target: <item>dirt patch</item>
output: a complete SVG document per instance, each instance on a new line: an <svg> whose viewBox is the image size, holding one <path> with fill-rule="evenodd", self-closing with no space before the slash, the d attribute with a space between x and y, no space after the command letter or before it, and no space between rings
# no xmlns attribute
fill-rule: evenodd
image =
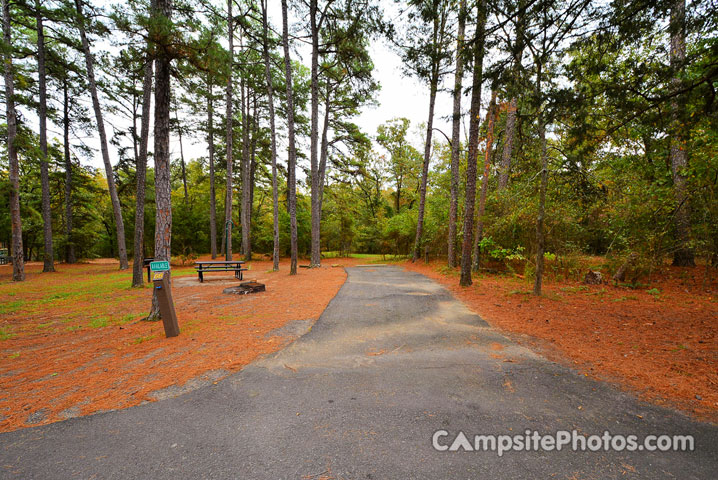
<svg viewBox="0 0 718 480"><path fill-rule="evenodd" d="M447 271L443 263L435 262L428 265L406 263L404 268L421 273L441 283L493 326L510 333L514 340L540 350L551 359L570 364L586 375L616 383L655 403L677 407L703 420L718 422L718 295L702 291L703 269L680 268L666 266L652 277L651 285L642 289L632 289L607 285L585 285L575 282L554 282L544 286L544 297L538 298L531 294L532 285L519 278L494 275L477 277L471 287L463 288L458 285L458 272ZM711 287L714 292L718 291L715 281Z"/></svg>
<svg viewBox="0 0 718 480"><path fill-rule="evenodd" d="M209 274L205 283L200 284L192 267L173 267L173 292L181 333L178 338L164 339L162 323L141 321L148 311L152 292L150 287L139 289L130 288L131 272L118 272L116 261L104 260L74 265L57 265L58 273L41 274L42 264L28 264L26 282L11 282L11 266L0 266L0 373L0 431L9 431L28 426L45 424L71 417L127 407L169 396L209 383L238 370L259 356L273 353L309 329L346 280L344 268L332 268L328 265L354 265L356 260L331 259L324 268L300 269L296 276L288 276L289 264L282 261L279 272L271 272L271 261L253 261L244 279L256 279L266 285L266 291L247 296L223 295L221 291L229 285L239 285L230 272Z"/></svg>

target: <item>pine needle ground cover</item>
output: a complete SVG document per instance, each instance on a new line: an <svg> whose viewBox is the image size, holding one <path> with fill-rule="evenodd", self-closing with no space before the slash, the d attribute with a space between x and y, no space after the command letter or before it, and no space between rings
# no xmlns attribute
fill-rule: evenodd
<svg viewBox="0 0 718 480"><path fill-rule="evenodd" d="M340 266L362 262L356 259L332 259L319 269L300 268L297 276L288 276L289 264L282 262L279 272L271 272L271 261L253 261L245 277L266 284L266 292L253 295L223 295L221 290L237 283L231 273L209 274L205 283L200 284L192 267L173 267L173 294L181 330L180 337L165 339L161 322L142 321L148 312L152 291L149 285L140 289L130 288L132 271L119 272L116 260L102 260L73 265L57 265L57 273L41 273L42 263L27 264L27 281L20 283L11 282L12 266L0 266L0 432L49 423L76 416L137 405L158 399L167 388L179 388L198 381L211 382L240 369L260 355L272 353L294 339L291 335L276 335L275 331L293 321L314 322L345 281L346 273Z"/></svg>

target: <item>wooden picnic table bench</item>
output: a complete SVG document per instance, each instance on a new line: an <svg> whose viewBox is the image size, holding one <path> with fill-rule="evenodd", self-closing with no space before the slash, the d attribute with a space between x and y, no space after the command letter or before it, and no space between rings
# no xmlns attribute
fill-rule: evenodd
<svg viewBox="0 0 718 480"><path fill-rule="evenodd" d="M233 271L236 279L243 280L242 272L248 270L247 268L243 268L244 261L225 261L214 260L210 261L199 261L195 262L195 269L198 273L199 281L203 283L203 273L214 271Z"/></svg>

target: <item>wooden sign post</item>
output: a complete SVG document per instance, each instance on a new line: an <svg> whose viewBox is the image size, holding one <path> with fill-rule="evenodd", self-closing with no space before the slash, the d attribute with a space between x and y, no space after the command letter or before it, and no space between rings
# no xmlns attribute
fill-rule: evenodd
<svg viewBox="0 0 718 480"><path fill-rule="evenodd" d="M157 261L149 263L153 273L153 277L154 291L157 297L166 337L174 337L179 335L180 331L171 292L171 286L169 280L169 262L165 261Z"/></svg>

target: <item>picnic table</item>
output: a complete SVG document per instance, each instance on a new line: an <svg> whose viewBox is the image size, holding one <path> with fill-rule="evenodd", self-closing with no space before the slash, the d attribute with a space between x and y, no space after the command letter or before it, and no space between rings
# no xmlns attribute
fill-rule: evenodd
<svg viewBox="0 0 718 480"><path fill-rule="evenodd" d="M203 283L203 273L214 271L233 271L236 279L243 280L242 272L248 270L247 268L243 268L244 261L226 261L213 260L209 261L195 261L195 269L198 273L199 281Z"/></svg>

